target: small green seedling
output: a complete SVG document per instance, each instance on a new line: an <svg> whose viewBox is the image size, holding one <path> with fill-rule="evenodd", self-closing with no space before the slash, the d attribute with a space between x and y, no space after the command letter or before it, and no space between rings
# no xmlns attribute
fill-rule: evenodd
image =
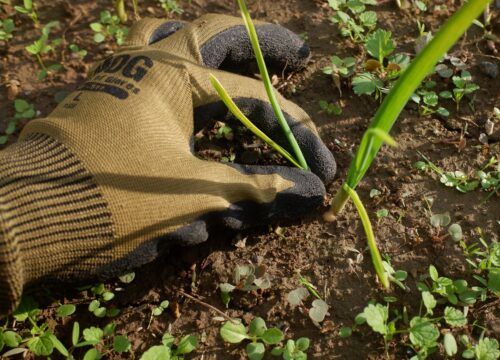
<svg viewBox="0 0 500 360"><path fill-rule="evenodd" d="M55 52L55 49L61 44L62 40L61 38L57 38L53 40L49 41L49 37L51 29L59 25L59 21L51 21L42 28L42 34L39 39L35 41L30 45L26 46L26 50L31 54L35 56L39 65L41 69L38 75L38 79L41 80L45 78L50 74L61 69L62 65L57 63L49 65L46 65L43 60L44 56L51 52Z"/></svg>
<svg viewBox="0 0 500 360"><path fill-rule="evenodd" d="M118 46L123 44L128 33L128 28L124 26L120 26L120 20L118 16L112 14L107 10L105 10L100 12L100 22L95 22L90 24L90 28L94 31L94 40L96 43L100 43L104 41L107 37L111 37L115 39Z"/></svg>
<svg viewBox="0 0 500 360"><path fill-rule="evenodd" d="M70 50L73 55L75 56L83 59L87 54L87 50L83 49L82 49L76 44L70 44L69 47Z"/></svg>
<svg viewBox="0 0 500 360"><path fill-rule="evenodd" d="M477 91L480 87L476 84L472 83L472 77L469 71L463 70L459 76L453 76L452 81L454 85L453 94L453 99L457 106L457 112L459 109L459 105L462 99L465 95L469 95Z"/></svg>
<svg viewBox="0 0 500 360"><path fill-rule="evenodd" d="M183 360L185 355L192 353L198 345L198 340L196 336L192 335L187 335L181 338L175 346L176 341L175 337L171 334L167 332L163 335L162 340L162 345L157 345L150 348L141 356L140 360Z"/></svg>
<svg viewBox="0 0 500 360"><path fill-rule="evenodd" d="M293 290L287 295L287 300L290 305L292 309L298 307L302 313L307 314L312 321L316 326L320 326L320 324L325 318L328 314L329 307L326 302L319 298L314 299L310 305L310 307L306 306L305 302L309 297L311 293L308 288L304 287L300 287ZM312 294L318 294L315 290Z"/></svg>
<svg viewBox="0 0 500 360"><path fill-rule="evenodd" d="M251 322L248 329L240 322L234 322L228 321L220 328L220 334L224 341L234 344L238 344L245 340L250 340L245 349L247 355L250 360L259 360L263 358L265 353L266 345L277 345L282 341L284 336L281 330L277 328L268 328L264 320L259 317L255 317Z"/></svg>
<svg viewBox="0 0 500 360"><path fill-rule="evenodd" d="M352 41L356 42L363 41L366 34L375 28L377 23L377 14L373 11L366 11L366 5L377 5L376 0L362 0L358 1L346 0L329 0L328 3L331 8L335 10L335 14L330 19L334 24L338 24L341 35L345 37L350 37Z"/></svg>
<svg viewBox="0 0 500 360"><path fill-rule="evenodd" d="M113 307L107 308L104 304L110 301L115 297L114 293L108 290L106 290L104 284L100 283L90 287L90 290L93 294L97 298L90 302L88 307L88 311L94 314L97 318L110 317L115 317L121 313L119 309Z"/></svg>
<svg viewBox="0 0 500 360"><path fill-rule="evenodd" d="M406 271L402 270L396 270L393 268L389 258L387 256L386 259L383 263L384 268L386 273L389 280L390 281L394 283L402 289L408 291L409 289L404 283L404 282L407 278L408 275Z"/></svg>
<svg viewBox="0 0 500 360"><path fill-rule="evenodd" d="M149 320L147 328L149 329L151 325L153 318L156 317L160 316L169 306L170 304L168 300L163 300L159 305L159 306L153 308L151 313L150 320Z"/></svg>
<svg viewBox="0 0 500 360"><path fill-rule="evenodd" d="M364 65L366 71L356 75L352 80L353 91L358 95L372 95L377 99L382 99L383 94L387 93L403 71L409 66L410 59L407 55L401 54L393 54L395 47L391 32L380 29L378 29L367 37L365 43L365 50L372 58L367 60Z"/></svg>
<svg viewBox="0 0 500 360"><path fill-rule="evenodd" d="M332 76L333 81L339 92L342 97L341 82L341 78L349 78L353 75L355 71L356 59L352 57L347 57L342 59L337 56L331 56L331 65L323 68L322 70L324 74Z"/></svg>
<svg viewBox="0 0 500 360"><path fill-rule="evenodd" d="M91 347L85 353L83 359L88 360L100 359L104 354L108 354L114 352L118 354L122 354L130 352L132 345L126 335L118 335L114 334L116 328L116 324L112 323L107 324L104 328L96 327L92 326L84 329L82 333L80 333L80 326L78 322L74 322L71 337L73 346L69 350L70 354L74 350L83 347ZM74 359L73 355L68 355L68 359Z"/></svg>
<svg viewBox="0 0 500 360"><path fill-rule="evenodd" d="M271 281L266 271L267 269L265 265L259 263L256 267L251 261L250 264L238 265L234 268L232 276L233 280L233 284L229 283L222 283L218 285L221 291L221 299L227 308L231 299L230 294L236 290L248 292L259 290L267 290L271 285Z"/></svg>
<svg viewBox="0 0 500 360"><path fill-rule="evenodd" d="M334 103L330 103L325 100L320 100L319 103L320 108L329 115L340 115L342 112L342 108L336 104Z"/></svg>
<svg viewBox="0 0 500 360"><path fill-rule="evenodd" d="M18 323L24 323L28 320L26 327L32 326L27 332L21 331L17 332L15 327L13 330L7 330L9 322L7 318L7 323L4 327L0 327L0 352L6 347L11 349L0 355L5 358L18 354L22 354L25 356L30 352L36 356L47 357L53 354L55 350L65 357L69 356L68 350L54 334L47 323L39 324L39 315L41 311L34 299L29 297L23 297L20 304L13 314L14 319ZM72 309L58 307L58 311L61 317Z"/></svg>
<svg viewBox="0 0 500 360"><path fill-rule="evenodd" d="M310 339L306 337L301 337L295 341L291 339L289 339L284 347L276 347L271 351L271 355L278 357L282 357L285 360L307 360L307 355L306 353L309 348L310 344Z"/></svg>
<svg viewBox="0 0 500 360"><path fill-rule="evenodd" d="M500 188L500 166L498 160L494 157L490 158L488 162L481 168L475 171L473 176L469 176L464 172L459 170L451 171L445 171L432 162L432 161L422 154L418 153L425 161L417 161L414 165L415 169L423 171L430 170L439 175L441 183L448 187L452 187L463 193L474 191L480 187L483 190L490 193L486 199L497 193Z"/></svg>
<svg viewBox="0 0 500 360"><path fill-rule="evenodd" d="M0 41L9 41L13 37L12 33L13 33L15 29L14 20L9 18L4 20L0 20Z"/></svg>
<svg viewBox="0 0 500 360"><path fill-rule="evenodd" d="M16 130L17 124L19 120L29 120L33 118L35 114L34 106L25 100L21 99L16 99L14 102L15 112L15 116L8 121L7 126L5 130L5 135L0 135L0 145L6 144L10 135L12 135Z"/></svg>
<svg viewBox="0 0 500 360"><path fill-rule="evenodd" d="M38 14L37 14L35 6L33 4L32 0L23 0L23 5L21 6L14 6L14 9L19 13L28 15L34 23L35 27L39 27Z"/></svg>
<svg viewBox="0 0 500 360"><path fill-rule="evenodd" d="M165 13L170 14L175 14L179 15L183 13L185 11L178 5L176 0L158 0L159 5L164 9Z"/></svg>

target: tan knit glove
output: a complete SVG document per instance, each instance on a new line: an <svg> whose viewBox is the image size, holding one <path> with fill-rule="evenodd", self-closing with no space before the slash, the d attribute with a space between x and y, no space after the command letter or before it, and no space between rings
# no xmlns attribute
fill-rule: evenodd
<svg viewBox="0 0 500 360"><path fill-rule="evenodd" d="M190 24L145 19L134 26L127 43L118 53L97 64L87 82L66 98L49 117L30 122L23 131L18 142L0 153L0 315L12 311L18 302L23 290L41 282L68 282L110 277L150 261L172 244L196 244L206 240L211 226L215 224L240 229L282 218L299 216L311 211L321 203L325 192L323 182L330 181L335 173L335 162L332 155L320 140L313 124L302 109L280 97L283 109L313 172L288 167L231 165L201 160L193 155L193 134L210 120L231 117L210 85L208 74L213 72L244 111L262 130L290 150L278 127L261 82L232 73L213 69L242 70L254 57L241 19L219 15L206 15ZM301 39L281 26L259 23L257 27L265 57L271 67L297 70L304 66L310 52Z"/></svg>

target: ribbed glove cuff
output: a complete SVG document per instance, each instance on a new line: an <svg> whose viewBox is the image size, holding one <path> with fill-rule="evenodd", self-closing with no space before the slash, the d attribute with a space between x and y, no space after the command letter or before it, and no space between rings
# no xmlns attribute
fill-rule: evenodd
<svg viewBox="0 0 500 360"><path fill-rule="evenodd" d="M23 283L23 274L18 244L11 238L5 232L6 227L2 217L1 209L4 205L0 197L0 268L1 272L0 281L0 316L12 312L18 304L22 293Z"/></svg>
<svg viewBox="0 0 500 360"><path fill-rule="evenodd" d="M17 304L24 288L40 281L48 282L84 279L91 277L99 271L99 267L111 261L110 254L114 241L113 226L107 204L93 178L80 161L69 149L51 137L41 134L32 134L0 153L0 274L0 315L10 312Z"/></svg>

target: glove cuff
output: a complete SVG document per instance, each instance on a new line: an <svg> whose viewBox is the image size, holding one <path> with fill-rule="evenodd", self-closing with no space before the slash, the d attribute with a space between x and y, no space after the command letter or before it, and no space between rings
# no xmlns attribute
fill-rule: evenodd
<svg viewBox="0 0 500 360"><path fill-rule="evenodd" d="M6 227L2 217L2 213L0 210L0 268L2 275L0 278L0 317L13 311L19 302L21 297L23 285L23 275L19 252L19 248L17 243L14 239L10 238L6 232ZM3 209L3 203L0 198L0 205Z"/></svg>
<svg viewBox="0 0 500 360"><path fill-rule="evenodd" d="M48 135L30 134L0 153L0 270L2 274L0 278L0 315L10 312L17 304L24 289L41 280L45 283L70 279L83 279L95 272L98 265L110 261L106 252L113 242L111 215L95 181L75 155L62 144Z"/></svg>

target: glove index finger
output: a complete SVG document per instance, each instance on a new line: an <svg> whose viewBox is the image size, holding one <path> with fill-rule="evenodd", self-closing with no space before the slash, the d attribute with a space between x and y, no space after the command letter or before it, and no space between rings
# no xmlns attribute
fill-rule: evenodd
<svg viewBox="0 0 500 360"><path fill-rule="evenodd" d="M125 47L144 46L152 44L168 37L180 29L185 26L185 22L178 20L168 20L152 18L145 18L134 23L127 36L124 46Z"/></svg>
<svg viewBox="0 0 500 360"><path fill-rule="evenodd" d="M238 17L216 14L207 14L197 19L185 26L181 34L155 46L173 51L182 56L192 57L198 64L239 73L245 73L249 64L255 63L255 58L248 34L242 19ZM263 22L255 21L256 30L261 48L267 65L274 70L296 71L304 68L311 54L309 48L299 36L282 26Z"/></svg>

